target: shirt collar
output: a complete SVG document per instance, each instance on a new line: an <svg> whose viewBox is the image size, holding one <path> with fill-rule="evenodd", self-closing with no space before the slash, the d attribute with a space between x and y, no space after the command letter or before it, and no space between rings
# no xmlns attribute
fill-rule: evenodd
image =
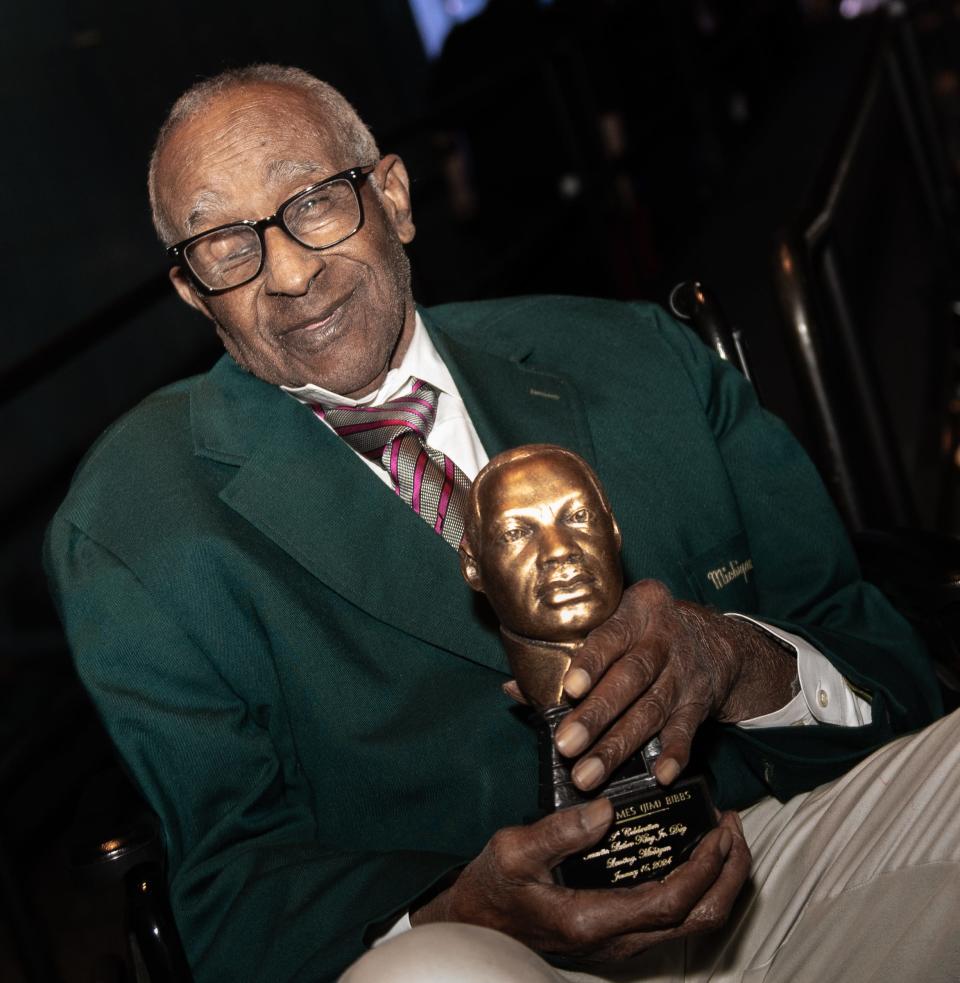
<svg viewBox="0 0 960 983"><path fill-rule="evenodd" d="M413 378L422 380L440 391L453 395L458 395L456 386L450 373L436 349L425 327L418 310L415 316L415 327L410 344L400 364L389 370L379 389L358 399L346 397L312 384L296 387L280 386L282 390L301 402L309 404L319 404L327 408L366 405L378 405L401 394L411 387Z"/></svg>

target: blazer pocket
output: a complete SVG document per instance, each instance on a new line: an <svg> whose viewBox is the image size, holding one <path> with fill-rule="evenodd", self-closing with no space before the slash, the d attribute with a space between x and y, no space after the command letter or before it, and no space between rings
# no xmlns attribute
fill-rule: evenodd
<svg viewBox="0 0 960 983"><path fill-rule="evenodd" d="M701 602L721 610L747 613L756 609L756 597L753 562L746 535L741 531L719 542L700 554L682 562L690 587Z"/></svg>

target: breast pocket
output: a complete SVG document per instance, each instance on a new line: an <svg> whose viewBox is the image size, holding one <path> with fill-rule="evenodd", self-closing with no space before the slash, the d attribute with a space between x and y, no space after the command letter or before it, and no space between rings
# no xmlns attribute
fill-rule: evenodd
<svg viewBox="0 0 960 983"><path fill-rule="evenodd" d="M689 585L701 602L723 611L751 612L755 609L757 599L754 584L754 566L746 536L742 531L721 541L694 557L683 562Z"/></svg>

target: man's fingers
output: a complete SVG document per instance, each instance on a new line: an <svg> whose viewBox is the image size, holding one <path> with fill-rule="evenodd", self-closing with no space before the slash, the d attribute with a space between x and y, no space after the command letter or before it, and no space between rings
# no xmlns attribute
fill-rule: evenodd
<svg viewBox="0 0 960 983"><path fill-rule="evenodd" d="M613 818L613 807L609 800L602 796L584 805L560 810L524 827L510 827L496 833L490 844L498 867L509 878L550 881L549 871L570 854L593 845L609 826Z"/></svg>
<svg viewBox="0 0 960 983"><path fill-rule="evenodd" d="M658 690L651 690L630 709L621 718L591 749L589 756L583 757L573 768L571 774L576 785L585 791L594 788L658 732L667 717L670 697Z"/></svg>
<svg viewBox="0 0 960 983"><path fill-rule="evenodd" d="M655 775L662 785L670 785L688 764L692 742L697 729L707 716L709 708L705 702L700 703L690 702L677 707L670 716L660 731L661 753L654 768Z"/></svg>
<svg viewBox="0 0 960 983"><path fill-rule="evenodd" d="M564 679L564 690L570 698L578 699L584 696L609 667L633 646L638 636L635 627L617 611L591 632L573 658Z"/></svg>
<svg viewBox="0 0 960 983"><path fill-rule="evenodd" d="M598 733L602 735L572 770L573 781L584 791L594 788L657 734L661 735L663 752L656 771L657 777L665 784L672 782L687 763L694 733L706 715L706 704L690 703L677 707L679 682L665 674L603 734L603 729L607 720L630 693L618 692L606 678L580 708L568 715L557 734L556 743L561 752L568 756L583 752ZM599 706L597 713L587 703ZM616 666L608 676L620 669Z"/></svg>
<svg viewBox="0 0 960 983"><path fill-rule="evenodd" d="M564 681L566 694L575 699L583 697L611 665L638 643L644 635L652 613L671 600L671 594L662 583L652 580L644 580L630 586L625 590L618 609L604 622L590 633L572 660Z"/></svg>
<svg viewBox="0 0 960 983"><path fill-rule="evenodd" d="M730 843L718 874L680 922L650 931L630 929L611 940L596 953L606 961L625 959L661 942L676 938L717 930L726 922L738 895L749 875L751 859L748 847L742 835L742 828L736 813L724 813L719 826L711 835L720 835L719 830L725 828ZM679 866L664 882L664 886L673 882L675 878L686 873L691 862ZM718 844L721 854L726 844ZM703 842L698 849L707 845Z"/></svg>
<svg viewBox="0 0 960 983"><path fill-rule="evenodd" d="M564 680L564 690L572 698L586 697L560 727L557 736L557 748L568 757L580 754L629 706L648 690L661 674L667 652L663 639L648 631L651 614L671 601L669 591L658 581L640 581L627 588L616 612L591 632L573 659ZM657 716L654 706L649 706L646 713ZM651 735L665 718L661 718L650 730Z"/></svg>
<svg viewBox="0 0 960 983"><path fill-rule="evenodd" d="M724 924L743 885L750 873L751 861L750 851L742 834L742 826L736 813L730 812L723 815L718 828L725 828L731 836L731 847L719 876L690 913L687 926L691 933L717 930Z"/></svg>
<svg viewBox="0 0 960 983"><path fill-rule="evenodd" d="M569 713L559 728L556 737L557 748L567 757L582 753L628 707L637 700L638 695L645 692L659 673L660 665L653 654L641 650L630 652L611 668L579 706ZM651 734L666 720L664 715L654 722ZM655 718L654 706L648 710ZM653 696L655 702L661 696Z"/></svg>
<svg viewBox="0 0 960 983"><path fill-rule="evenodd" d="M721 875L735 838L730 829L724 826L711 831L698 846L689 860L679 866L663 882L652 882L626 888L613 888L602 891L581 891L577 893L576 933L587 937L604 935L608 938L640 932L652 942L656 939L647 935L677 928L683 924Z"/></svg>

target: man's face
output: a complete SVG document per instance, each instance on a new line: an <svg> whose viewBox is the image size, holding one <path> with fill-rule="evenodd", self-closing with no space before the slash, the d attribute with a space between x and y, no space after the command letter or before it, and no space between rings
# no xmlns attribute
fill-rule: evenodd
<svg viewBox="0 0 960 983"><path fill-rule="evenodd" d="M471 585L485 593L503 626L525 637L556 641L580 639L614 612L622 594L622 570L619 556L620 536L612 515L602 501L593 482L576 461L566 455L545 453L508 462L483 481L478 501L480 542L474 545L475 577L471 579L469 562L464 564L464 573Z"/></svg>
<svg viewBox="0 0 960 983"><path fill-rule="evenodd" d="M181 270L170 274L181 298L213 320L227 350L239 364L267 382L296 386L311 383L344 395L359 396L374 389L408 345L415 318L409 283L409 267L401 245L413 239L406 171L398 157L387 156L360 189L365 222L358 232L338 245L318 251L307 250L275 227L266 230L266 259L260 275L249 283L209 298L198 294ZM346 159L316 106L300 91L275 84L257 84L227 91L174 130L159 159L157 184L161 200L182 238L236 220L257 219L273 214L278 204L306 187L350 167L373 162Z"/></svg>

